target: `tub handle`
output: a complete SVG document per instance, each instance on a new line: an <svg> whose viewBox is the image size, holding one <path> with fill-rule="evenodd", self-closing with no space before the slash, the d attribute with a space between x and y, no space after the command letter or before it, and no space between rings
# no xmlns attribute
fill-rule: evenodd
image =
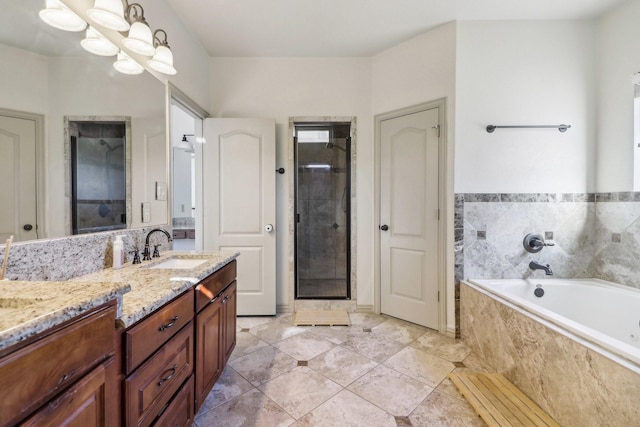
<svg viewBox="0 0 640 427"><path fill-rule="evenodd" d="M523 245L526 251L532 253L536 253L541 251L544 247L549 246L555 246L555 243L551 242L545 242L545 241L542 235L534 233L529 233L524 237L523 241Z"/></svg>

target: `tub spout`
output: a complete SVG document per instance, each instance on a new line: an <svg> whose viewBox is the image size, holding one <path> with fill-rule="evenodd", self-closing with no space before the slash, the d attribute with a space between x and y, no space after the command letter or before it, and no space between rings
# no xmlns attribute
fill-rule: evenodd
<svg viewBox="0 0 640 427"><path fill-rule="evenodd" d="M543 265L535 261L531 261L529 265L529 269L535 270L539 269L544 270L546 275L553 275L553 273L551 269L549 264Z"/></svg>

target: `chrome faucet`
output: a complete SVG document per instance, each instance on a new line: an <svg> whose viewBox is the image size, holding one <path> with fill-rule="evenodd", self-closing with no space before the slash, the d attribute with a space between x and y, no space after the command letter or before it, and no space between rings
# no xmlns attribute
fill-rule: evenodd
<svg viewBox="0 0 640 427"><path fill-rule="evenodd" d="M551 269L549 264L543 265L535 261L531 261L529 264L529 268L533 270L535 270L539 269L544 270L546 275L553 275L553 273Z"/></svg>
<svg viewBox="0 0 640 427"><path fill-rule="evenodd" d="M145 242L145 246L143 252L143 260L148 261L146 260L151 260L150 243L150 236L155 232L161 232L165 234L169 242L173 240L171 236L167 231L157 228L149 231L146 237ZM154 246L154 252L153 256L158 257L160 256L157 248L159 245Z"/></svg>

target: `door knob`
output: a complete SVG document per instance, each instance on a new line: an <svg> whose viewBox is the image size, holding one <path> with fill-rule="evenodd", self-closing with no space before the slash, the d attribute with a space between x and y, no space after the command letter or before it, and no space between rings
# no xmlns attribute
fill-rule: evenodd
<svg viewBox="0 0 640 427"><path fill-rule="evenodd" d="M23 227L24 230L27 231L31 231L33 228L34 227L30 224L25 224Z"/></svg>
<svg viewBox="0 0 640 427"><path fill-rule="evenodd" d="M268 224L265 226L265 230L270 233L271 232L273 231L273 226L272 224Z"/></svg>
<svg viewBox="0 0 640 427"><path fill-rule="evenodd" d="M381 225L379 228L381 229L379 230L386 231L389 229L388 225L384 224L386 225Z"/></svg>

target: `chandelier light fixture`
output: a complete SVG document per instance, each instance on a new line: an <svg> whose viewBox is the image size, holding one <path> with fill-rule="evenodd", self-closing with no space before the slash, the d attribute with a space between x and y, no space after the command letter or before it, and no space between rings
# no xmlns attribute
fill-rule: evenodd
<svg viewBox="0 0 640 427"><path fill-rule="evenodd" d="M94 7L87 10L87 14L93 22L104 27L115 31L124 32L129 30L130 26L129 22L124 18L125 9L125 5L122 0L95 0Z"/></svg>
<svg viewBox="0 0 640 427"><path fill-rule="evenodd" d="M135 75L140 74L144 71L144 67L135 61L124 52L120 51L117 55L117 59L113 65L115 69L121 73L131 75Z"/></svg>
<svg viewBox="0 0 640 427"><path fill-rule="evenodd" d="M173 54L168 44L166 32L159 28L153 33L144 16L144 10L140 4L136 3L128 4L128 0L95 0L92 8L85 11L93 25L89 25L79 16L64 4L62 0L46 0L45 7L38 13L42 20L53 27L67 31L82 31L86 29L86 36L81 42L81 46L86 50L97 55L106 56L112 56L117 55L117 59L113 65L116 70L126 74L141 74L145 68L139 63L142 59L134 60L127 52L131 52L141 56L149 57L146 61L148 66L153 70L168 75L178 74L173 64ZM96 26L123 33L122 44L125 48L125 52L98 31Z"/></svg>
<svg viewBox="0 0 640 427"><path fill-rule="evenodd" d="M89 52L101 56L114 56L119 52L119 48L114 44L99 33L93 27L89 26L86 31L86 37L80 42L82 47Z"/></svg>
<svg viewBox="0 0 640 427"><path fill-rule="evenodd" d="M167 41L167 35L165 31L160 28L153 33L153 44L155 48L155 55L148 61L148 65L155 70L161 73L169 75L175 75L177 72L173 65L173 55ZM164 36L162 40L156 35L160 33Z"/></svg>
<svg viewBox="0 0 640 427"><path fill-rule="evenodd" d="M81 18L58 0L46 0L45 8L39 11L39 17L46 23L52 27L66 31L77 32L82 31L87 27L87 23Z"/></svg>

